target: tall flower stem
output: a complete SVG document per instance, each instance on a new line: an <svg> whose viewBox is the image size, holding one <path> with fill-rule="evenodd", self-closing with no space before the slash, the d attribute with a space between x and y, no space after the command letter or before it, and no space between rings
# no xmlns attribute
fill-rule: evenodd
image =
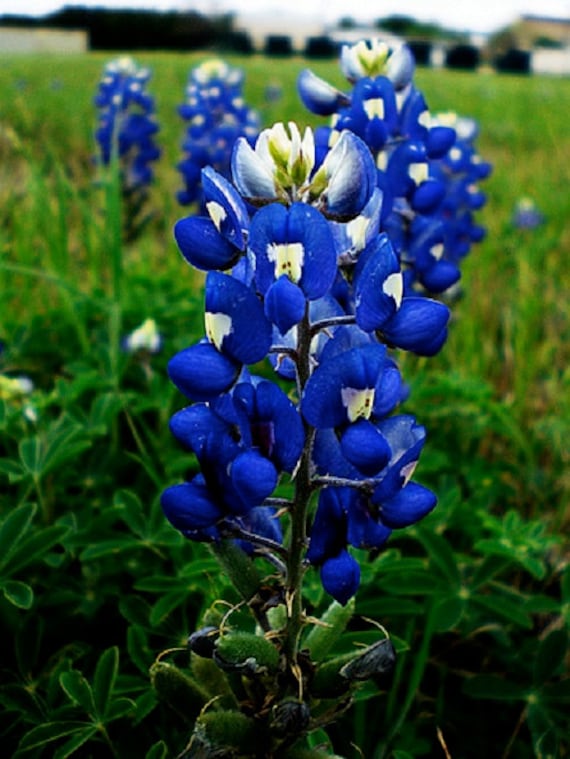
<svg viewBox="0 0 570 759"><path fill-rule="evenodd" d="M298 643L303 621L302 581L304 573L303 558L306 548L307 532L307 514L312 489L310 460L314 431L305 421L305 444L295 478L295 490L294 501L291 511L291 532L287 568L286 600L287 604L287 622L285 630L284 651L288 667L294 672L297 663ZM297 354L296 358L298 389L300 398L310 373L310 354L311 328L307 309L303 320L299 323L297 331Z"/></svg>

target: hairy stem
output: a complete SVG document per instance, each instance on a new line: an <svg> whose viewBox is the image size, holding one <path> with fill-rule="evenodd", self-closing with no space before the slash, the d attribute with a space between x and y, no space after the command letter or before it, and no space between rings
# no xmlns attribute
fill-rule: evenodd
<svg viewBox="0 0 570 759"><path fill-rule="evenodd" d="M293 505L290 510L291 520L291 530L289 552L287 563L287 582L286 586L287 618L284 642L284 651L288 668L294 671L297 664L298 644L303 622L302 583L304 572L303 558L305 553L307 536L306 532L307 512L312 489L311 480L311 452L314 430L304 422L305 428L305 444L295 478L295 493ZM298 325L296 358L297 368L297 384L300 398L310 373L310 353L311 329L307 310L303 319Z"/></svg>

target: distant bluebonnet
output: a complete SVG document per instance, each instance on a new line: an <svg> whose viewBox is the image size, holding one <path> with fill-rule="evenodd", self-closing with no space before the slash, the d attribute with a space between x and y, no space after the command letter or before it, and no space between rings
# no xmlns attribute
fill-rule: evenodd
<svg viewBox="0 0 570 759"><path fill-rule="evenodd" d="M122 342L122 346L125 351L132 354L139 353L155 354L161 351L163 340L160 334L155 319L147 318L137 327L131 332L125 336Z"/></svg>
<svg viewBox="0 0 570 759"><path fill-rule="evenodd" d="M380 40L374 39L342 47L340 66L353 89L349 92L340 91L306 69L300 74L298 86L302 101L313 113L331 116L331 126L318 128L316 140L324 154L345 129L354 132L368 145L375 158L378 186L382 192L381 229L388 234L403 269L405 292L441 294L460 279L459 261L468 253L471 244L483 238L484 230L474 223L473 212L483 205L487 198L478 190L477 182L489 174L490 166L479 158L474 147L476 132L475 122L452 115L433 118L429 112L423 95L413 83L414 63L411 51L405 45L392 49Z"/></svg>
<svg viewBox="0 0 570 759"><path fill-rule="evenodd" d="M511 222L514 227L520 229L534 229L542 225L546 218L533 199L527 196L523 196L516 201L512 215Z"/></svg>
<svg viewBox="0 0 570 759"><path fill-rule="evenodd" d="M394 530L416 522L435 506L435 495L410 480L425 440L425 428L397 410L409 393L391 351L395 348L433 356L446 340L449 309L442 303L406 292L401 264L388 236L380 231L382 201L373 154L361 138L347 129L324 151L310 128L301 133L296 123L264 129L253 144L242 136L233 147L231 181L208 166L201 171L204 214L180 219L173 230L181 253L190 264L205 271L204 337L169 360L169 378L193 404L175 414L170 424L174 436L196 456L200 471L187 481L167 488L161 499L166 518L189 538L213 541L232 536L246 551L284 549L280 517L289 507L276 511L275 502L282 477L294 480L303 461L310 476L309 488L321 491L311 530L307 561L319 568L324 588L343 604L356 592L361 574L350 548L378 548ZM266 359L280 380L256 376L252 367ZM288 393L280 386L290 379Z"/></svg>
<svg viewBox="0 0 570 759"><path fill-rule="evenodd" d="M176 194L182 206L202 201L201 176L202 168L209 166L225 177L229 177L231 152L236 139L241 136L253 141L260 130L260 118L257 112L245 103L243 95L244 74L242 69L234 67L219 59L211 59L191 69L186 87L185 102L177 110L187 124L186 133L182 147L185 157L178 165L185 187Z"/></svg>
<svg viewBox="0 0 570 759"><path fill-rule="evenodd" d="M140 231L144 220L140 218L148 195L148 188L155 176L151 164L159 158L160 152L155 140L159 127L155 117L154 99L149 93L147 87L151 74L149 69L140 67L133 59L125 56L109 62L105 67L94 102L98 110L98 124L95 135L99 151L97 159L102 166L110 166L114 155L117 159L122 192L125 203L124 225L127 238L135 237Z"/></svg>

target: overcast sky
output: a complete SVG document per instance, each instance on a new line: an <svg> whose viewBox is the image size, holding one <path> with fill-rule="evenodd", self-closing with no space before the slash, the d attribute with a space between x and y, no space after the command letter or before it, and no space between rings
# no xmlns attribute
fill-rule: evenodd
<svg viewBox="0 0 570 759"><path fill-rule="evenodd" d="M241 13L270 13L274 16L291 12L320 18L329 22L348 15L358 21L374 20L394 13L413 16L424 21L434 21L452 28L482 32L493 31L509 23L521 14L529 14L570 18L570 0L372 0L356 3L349 0L300 0L294 3L289 0L0 0L0 13L41 15L55 11L65 5L82 5L87 7L130 8L172 10L195 10L207 13L227 12L231 10Z"/></svg>

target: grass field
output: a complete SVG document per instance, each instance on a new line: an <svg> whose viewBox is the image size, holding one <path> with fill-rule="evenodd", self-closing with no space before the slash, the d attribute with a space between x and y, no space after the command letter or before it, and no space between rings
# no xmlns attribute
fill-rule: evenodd
<svg viewBox="0 0 570 759"><path fill-rule="evenodd" d="M175 203L183 124L176 113L190 68L208 55L139 54L135 60L152 68L150 90L156 97L162 153L151 197L153 215L143 236L127 246L120 241L120 204L112 187L98 184L94 163L95 89L108 55L1 58L0 63L0 306L1 374L30 376L36 389L27 400L0 398L0 581L5 592L0 604L4 639L0 668L7 675L0 697L9 719L1 719L4 743L20 756L176 756L189 732L184 717L158 702L148 686L148 668L162 649L180 645L209 601L228 590L204 548L183 541L166 524L157 501L162 488L184 475L189 463L168 434L168 417L182 402L164 372L168 358L203 335L201 280L183 261L172 238L173 223L187 213ZM449 341L436 359L402 357L401 364L412 393L406 405L428 429L428 441L418 469L419 478L439 493L440 505L422 528L394 541L369 569L356 611L390 627L406 649L388 694L357 703L331 739L338 754L357 757L354 743L369 757L443 756L443 741L453 758L567 756L567 628L570 618L569 528L570 524L570 266L570 131L567 126L570 80L421 69L415 76L432 112L453 110L479 121L478 151L494 168L482 187L489 200L477 217L488 233L464 262L461 299L454 305ZM303 109L296 92L295 79L308 62L298 59L228 58L246 70L245 98L261 112L264 126L281 120L316 125L323 122ZM74 672L92 682L102 652L118 659L104 708L95 719L69 683ZM120 352L120 338L148 317L155 318L166 343L160 355L141 362ZM515 204L522 196L532 197L546 218L537 229L517 229L511 221ZM319 61L309 66L330 82L344 87L338 63ZM38 740L25 740L32 729L45 729L44 740L62 749L54 755ZM282 98L269 102L263 96L268 84L282 88ZM81 722L74 732L48 725Z"/></svg>

